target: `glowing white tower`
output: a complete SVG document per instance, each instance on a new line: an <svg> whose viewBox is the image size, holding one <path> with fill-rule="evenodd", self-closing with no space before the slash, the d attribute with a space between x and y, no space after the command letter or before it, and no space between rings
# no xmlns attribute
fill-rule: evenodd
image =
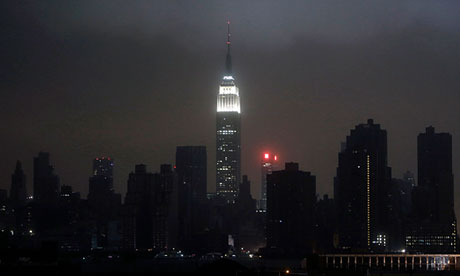
<svg viewBox="0 0 460 276"><path fill-rule="evenodd" d="M226 69L220 86L217 98L216 142L216 192L218 196L222 196L229 203L234 203L238 194L241 172L241 153L240 100L238 88L235 84L232 72L232 67L230 51L230 22L227 22L228 26L227 43Z"/></svg>

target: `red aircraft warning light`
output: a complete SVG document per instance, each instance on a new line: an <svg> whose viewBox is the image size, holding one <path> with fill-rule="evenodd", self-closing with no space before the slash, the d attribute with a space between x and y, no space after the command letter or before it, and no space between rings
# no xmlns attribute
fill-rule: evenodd
<svg viewBox="0 0 460 276"><path fill-rule="evenodd" d="M270 157L268 153L265 153L264 156L265 159L269 159L269 157Z"/></svg>

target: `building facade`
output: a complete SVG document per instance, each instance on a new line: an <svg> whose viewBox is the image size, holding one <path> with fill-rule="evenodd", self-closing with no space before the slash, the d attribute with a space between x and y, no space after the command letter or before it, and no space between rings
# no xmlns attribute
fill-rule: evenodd
<svg viewBox="0 0 460 276"><path fill-rule="evenodd" d="M452 136L448 133L436 133L434 127L429 126L424 133L419 134L417 142L418 172L418 186L414 187L413 200L413 219L406 237L406 246L408 251L427 253L454 253L457 249L457 236L456 219L454 209L454 183L452 167Z"/></svg>
<svg viewBox="0 0 460 276"><path fill-rule="evenodd" d="M239 184L241 180L241 128L240 99L238 87L236 85L232 70L230 50L230 30L228 21L228 33L227 46L226 67L225 74L219 87L219 92L217 98L216 138L216 191L217 195L223 197L227 203L234 203L238 195Z"/></svg>
<svg viewBox="0 0 460 276"><path fill-rule="evenodd" d="M390 212L389 203L389 188L391 184L391 171L387 164L387 134L385 130L381 129L379 124L374 124L373 120L369 119L366 124L361 124L351 131L350 135L346 137L346 142L338 156L339 163L335 180L334 193L336 202L338 225L339 249L363 252L372 251L376 252L388 250L390 230L388 229Z"/></svg>
<svg viewBox="0 0 460 276"><path fill-rule="evenodd" d="M278 254L285 256L305 256L312 253L315 238L314 235L314 212L316 200L316 177L309 172L300 171L297 163L286 163L285 170L275 171L271 174L267 176L267 249L277 251Z"/></svg>
<svg viewBox="0 0 460 276"><path fill-rule="evenodd" d="M195 240L193 237L204 231L206 227L206 204L207 200L206 196L207 190L207 154L205 146L178 146L176 150L176 171L178 179L179 205L179 214L180 224L179 228L180 236L180 243L183 248L190 248Z"/></svg>
<svg viewBox="0 0 460 276"><path fill-rule="evenodd" d="M259 204L259 209L262 210L266 210L267 206L267 182L266 184L267 175L272 173L273 170L277 169L278 160L278 156L275 154L268 153L264 153L262 158L261 165L261 198Z"/></svg>

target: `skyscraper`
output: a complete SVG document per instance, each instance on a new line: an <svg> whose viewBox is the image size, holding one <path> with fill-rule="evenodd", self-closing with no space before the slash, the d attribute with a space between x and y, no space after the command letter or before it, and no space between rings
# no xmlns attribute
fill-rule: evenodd
<svg viewBox="0 0 460 276"><path fill-rule="evenodd" d="M22 168L22 165L20 161L17 161L15 170L13 174L12 173L12 178L10 194L10 199L13 206L12 207L14 208L22 206L25 204L27 197L26 181L26 177Z"/></svg>
<svg viewBox="0 0 460 276"><path fill-rule="evenodd" d="M118 214L121 204L121 195L114 192L113 185L113 176L114 160L110 157L98 157L93 159L92 175L89 179L89 183L88 204L91 214L93 225L91 232L92 232L93 247L103 248L107 248L113 245L109 231L110 225L119 224L118 218Z"/></svg>
<svg viewBox="0 0 460 276"><path fill-rule="evenodd" d="M227 46L226 67L225 74L219 87L219 92L217 98L216 142L216 192L218 196L222 196L227 203L234 203L238 193L241 171L241 131L240 102L239 91L234 81L230 51L230 22L228 22Z"/></svg>
<svg viewBox="0 0 460 276"><path fill-rule="evenodd" d="M60 184L59 177L54 174L54 168L50 164L49 157L49 153L44 152L40 152L38 156L34 158L34 201L40 204L51 205L57 204L59 198L60 188Z"/></svg>
<svg viewBox="0 0 460 276"><path fill-rule="evenodd" d="M310 172L300 171L297 163L286 163L285 170L275 171L271 174L267 176L267 248L276 249L285 256L304 256L312 253L314 238L314 212L316 200L316 178Z"/></svg>
<svg viewBox="0 0 460 276"><path fill-rule="evenodd" d="M94 210L104 212L110 209L110 202L112 198L114 193L113 186L113 174L114 160L109 157L104 157L100 158L98 157L93 160L93 175L89 179L89 189L88 200L90 205Z"/></svg>
<svg viewBox="0 0 460 276"><path fill-rule="evenodd" d="M177 176L172 170L171 165L161 165L160 173L151 173L147 172L145 164L135 165L135 172L130 172L128 180L128 189L126 194L123 218L123 248L130 250L136 249L143 250L150 250L152 249L163 250L172 248L176 246L178 218L177 213L178 196L177 195Z"/></svg>
<svg viewBox="0 0 460 276"><path fill-rule="evenodd" d="M449 253L456 252L456 238L457 234L456 223L456 219L454 211L454 189L452 165L452 136L448 133L435 133L434 127L430 127L426 128L426 132L419 134L417 146L418 164L418 186L414 187L413 202L414 220L406 237L406 246L409 251L424 252Z"/></svg>
<svg viewBox="0 0 460 276"><path fill-rule="evenodd" d="M334 192L336 202L340 248L358 251L383 251L387 249L389 234L387 229L389 212L388 208L389 202L389 186L391 182L391 170L387 165L387 134L385 130L381 129L379 124L374 124L373 120L369 119L366 124L361 124L351 131L350 135L346 139L346 143L338 157L339 161L335 183Z"/></svg>
<svg viewBox="0 0 460 276"><path fill-rule="evenodd" d="M207 181L207 155L205 146L178 146L176 152L176 170L178 178L179 205L180 231L181 244L185 249L191 244L195 235L204 230L206 226L204 213L206 209L205 205L206 201Z"/></svg>
<svg viewBox="0 0 460 276"><path fill-rule="evenodd" d="M259 209L266 210L267 206L267 186L266 179L268 174L271 174L274 169L276 169L278 160L278 156L274 154L266 153L264 153L262 158L261 175L261 198L259 206Z"/></svg>

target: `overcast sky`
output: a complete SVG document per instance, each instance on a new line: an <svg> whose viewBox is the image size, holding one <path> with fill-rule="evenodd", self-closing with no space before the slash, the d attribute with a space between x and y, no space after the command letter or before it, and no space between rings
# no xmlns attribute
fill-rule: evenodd
<svg viewBox="0 0 460 276"><path fill-rule="evenodd" d="M233 66L242 101L242 171L251 179L253 196L260 198L260 154L267 150L279 153L282 161L299 161L301 169L310 171L317 176L317 192L331 194L340 145L354 126L372 118L388 132L389 165L393 168L393 177L400 177L406 169L416 172L416 136L431 124L440 132L450 132L453 136L454 176L457 185L460 174L460 1L263 1L1 1L0 6L0 145L2 156L0 164L0 188L9 188L16 160L22 160L28 179L29 193L32 193L32 158L40 151L48 151L63 185L71 185L86 198L93 157L110 156L115 159L115 190L125 195L128 175L136 163L145 163L150 171L158 171L161 163L174 163L175 147L179 145L206 145L208 152L208 191L215 191L215 115L218 86L224 70L226 31L226 21L231 20ZM456 205L460 208L460 188L456 185Z"/></svg>

